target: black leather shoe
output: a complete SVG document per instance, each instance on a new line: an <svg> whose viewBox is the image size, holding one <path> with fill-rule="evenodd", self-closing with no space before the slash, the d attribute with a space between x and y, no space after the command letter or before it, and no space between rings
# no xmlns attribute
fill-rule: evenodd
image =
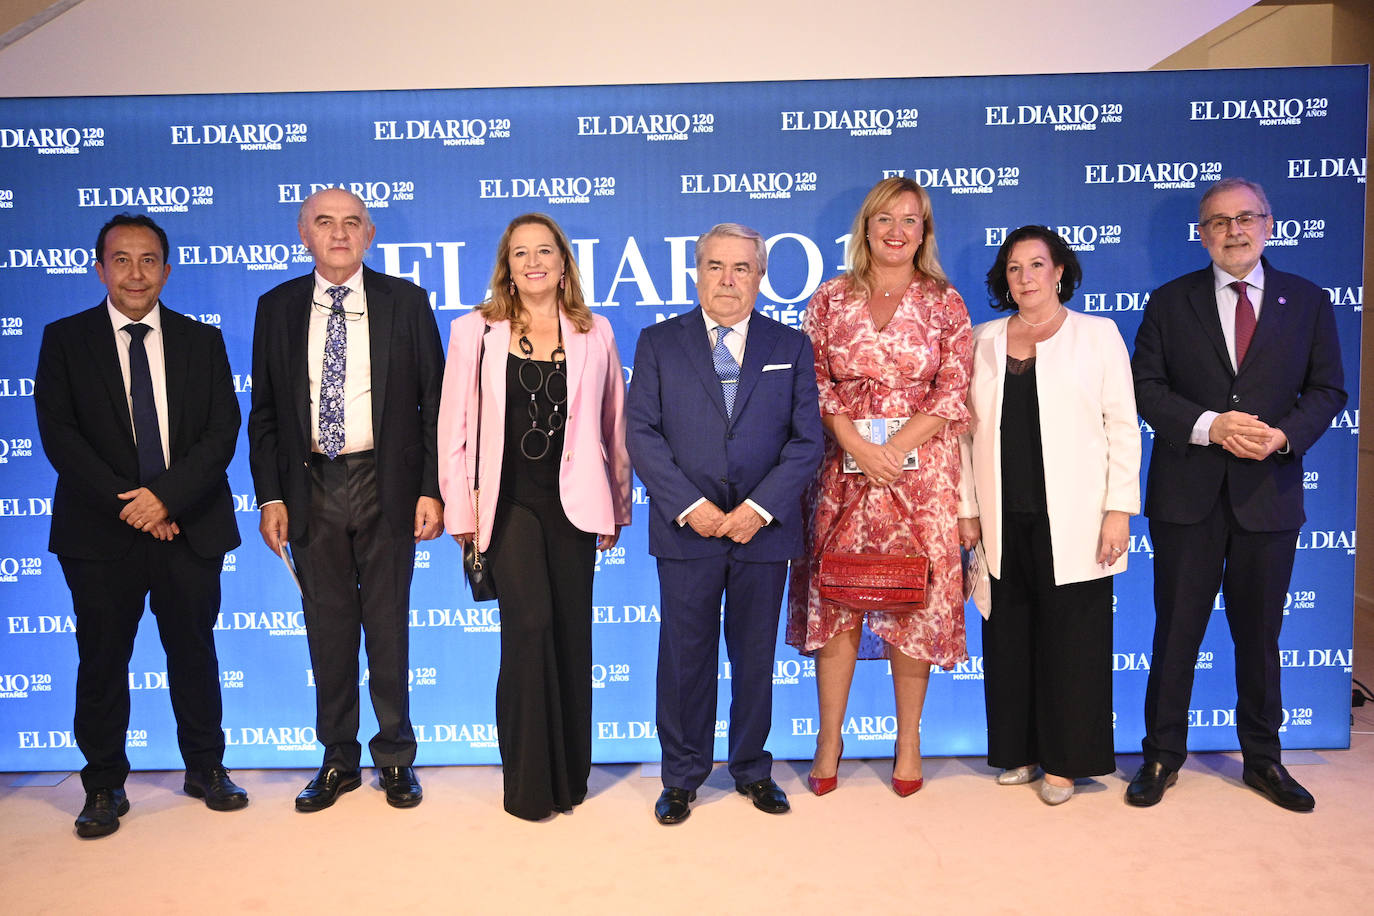
<svg viewBox="0 0 1374 916"><path fill-rule="evenodd" d="M361 775L359 771L344 771L332 766L324 766L296 798L295 806L298 811L309 812L322 810L332 805L340 794L357 789L361 784Z"/></svg>
<svg viewBox="0 0 1374 916"><path fill-rule="evenodd" d="M221 765L216 765L207 770L186 770L183 788L185 793L194 798L202 798L210 809L218 811L238 810L246 807L249 801L246 791L232 781L226 768Z"/></svg>
<svg viewBox="0 0 1374 916"><path fill-rule="evenodd" d="M737 792L750 798L757 809L772 814L780 814L790 812L790 805L783 790L770 777L747 784L736 783Z"/></svg>
<svg viewBox="0 0 1374 916"><path fill-rule="evenodd" d="M1157 761L1143 763L1128 786L1125 797L1126 802L1134 806L1144 807L1156 805L1162 798L1166 789L1177 781L1177 771Z"/></svg>
<svg viewBox="0 0 1374 916"><path fill-rule="evenodd" d="M94 838L111 834L119 828L119 817L128 812L130 807L124 788L99 788L87 792L85 803L75 822L77 834L84 838Z"/></svg>
<svg viewBox="0 0 1374 916"><path fill-rule="evenodd" d="M1315 801L1312 795L1288 773L1281 764L1272 763L1258 768L1245 767L1243 771L1243 781L1276 804L1286 809L1301 812L1309 812L1314 809Z"/></svg>
<svg viewBox="0 0 1374 916"><path fill-rule="evenodd" d="M668 787L663 789L654 807L654 813L657 820L660 824L669 825L680 823L690 815L689 803L696 799L696 791L672 787Z"/></svg>
<svg viewBox="0 0 1374 916"><path fill-rule="evenodd" d="M394 807L407 808L417 806L422 801L423 795L422 789L411 766L390 766L380 768L379 773L380 784L385 792L387 803Z"/></svg>

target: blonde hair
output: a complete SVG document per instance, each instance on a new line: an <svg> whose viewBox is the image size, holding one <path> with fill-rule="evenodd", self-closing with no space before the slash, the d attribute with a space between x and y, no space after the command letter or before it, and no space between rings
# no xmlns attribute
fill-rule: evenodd
<svg viewBox="0 0 1374 916"><path fill-rule="evenodd" d="M525 310L519 299L518 290L514 290L509 263L511 237L517 228L527 225L542 225L550 231L564 263L564 280L557 295L560 311L567 316L578 332L587 334L593 326L593 315L583 296L580 274L566 235L552 217L542 213L527 213L512 219L499 240L491 283L491 298L480 306L480 312L487 321L509 320L515 332L522 333L528 330Z"/></svg>
<svg viewBox="0 0 1374 916"><path fill-rule="evenodd" d="M918 273L942 288L948 286L948 279L939 261L930 197L919 183L907 177L891 177L878 182L866 195L855 218L846 255L847 266L846 285L849 293L866 299L872 292L874 267L867 237L867 224L870 218L890 207L899 196L907 192L915 194L923 216L923 231L922 240L913 259L913 265Z"/></svg>

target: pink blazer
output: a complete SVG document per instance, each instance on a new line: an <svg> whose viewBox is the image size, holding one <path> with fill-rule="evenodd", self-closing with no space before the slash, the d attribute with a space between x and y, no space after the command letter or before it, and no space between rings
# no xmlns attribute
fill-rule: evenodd
<svg viewBox="0 0 1374 916"><path fill-rule="evenodd" d="M591 331L579 334L566 317L561 316L569 389L564 445L559 477L561 502L568 519L582 531L608 535L631 522L631 466L625 443L625 380L610 322L595 314ZM485 336L486 355L482 365L483 404L482 409L479 549L488 549L500 487L506 409L506 368L511 332L509 321L492 322L484 336L485 321L477 310L452 321L438 422L438 479L445 506L445 527L452 535L475 531L474 510L478 357Z"/></svg>

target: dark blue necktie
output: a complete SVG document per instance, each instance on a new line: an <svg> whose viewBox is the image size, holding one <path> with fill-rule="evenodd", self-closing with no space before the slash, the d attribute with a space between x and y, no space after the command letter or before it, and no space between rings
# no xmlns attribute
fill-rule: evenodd
<svg viewBox="0 0 1374 916"><path fill-rule="evenodd" d="M146 485L166 470L151 376L145 343L145 335L151 330L150 326L139 323L132 323L124 326L123 330L129 333L131 340L129 351L130 391L132 403L132 416L139 463L139 483Z"/></svg>

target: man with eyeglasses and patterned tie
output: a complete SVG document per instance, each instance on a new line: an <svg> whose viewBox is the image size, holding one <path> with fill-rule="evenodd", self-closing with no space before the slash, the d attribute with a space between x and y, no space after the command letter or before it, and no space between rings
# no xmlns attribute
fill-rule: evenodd
<svg viewBox="0 0 1374 916"><path fill-rule="evenodd" d="M213 630L220 608L220 578L224 554L240 543L226 470L235 450L241 416L221 332L169 309L158 298L170 272L168 236L149 216L122 213L101 228L95 247L97 273L108 290L105 300L93 308L53 322L44 331L35 378L34 400L43 448L57 475L48 548L58 556L72 596L78 659L75 693L74 737L87 762L80 774L87 798L75 825L79 837L92 838L113 834L130 806L123 786L131 766L125 748L130 715L129 662L147 599L167 656L167 679L185 773L183 790L219 812L244 808L249 799L221 764L225 748L219 675Z"/></svg>
<svg viewBox="0 0 1374 916"><path fill-rule="evenodd" d="M345 190L330 187L310 195L299 210L298 231L316 262L313 273L285 282L259 298L254 334L252 404L248 424L251 469L261 515L260 534L274 553L289 549L299 576L317 704L317 739L324 747L323 765L294 802L300 812L320 811L360 785L358 658L361 632L365 637L370 695L379 728L368 747L388 804L405 808L420 804L423 792L413 769L417 746L409 715L408 650L409 598L416 543L441 535L443 514L438 488L436 434L443 365L440 337L426 291L409 282L372 271L362 263L376 230L361 199Z"/></svg>
<svg viewBox="0 0 1374 916"><path fill-rule="evenodd" d="M1138 411L1155 432L1145 503L1154 550L1156 626L1145 703L1144 762L1127 788L1126 802L1141 807L1158 803L1185 760L1189 706L1198 651L1219 587L1235 649L1236 725L1244 762L1243 781L1280 807L1311 812L1315 799L1283 768L1278 732L1283 720L1278 639L1299 530L1304 521L1302 459L1346 402L1339 344L1330 296L1311 282L1273 268L1261 254L1275 224L1265 193L1257 183L1229 177L1209 187L1199 204L1199 235L1213 263L1162 286L1151 295L1136 338L1133 365Z"/></svg>

